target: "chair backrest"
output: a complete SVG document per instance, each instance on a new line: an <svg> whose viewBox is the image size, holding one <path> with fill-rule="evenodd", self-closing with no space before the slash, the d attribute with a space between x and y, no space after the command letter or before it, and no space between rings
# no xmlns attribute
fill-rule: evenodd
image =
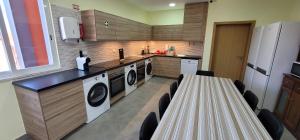
<svg viewBox="0 0 300 140"><path fill-rule="evenodd" d="M174 82L170 85L170 91L171 99L172 99L176 92L178 87L178 86L176 81Z"/></svg>
<svg viewBox="0 0 300 140"><path fill-rule="evenodd" d="M178 85L179 86L181 82L182 81L184 76L182 75L184 74L180 74L177 80L179 81L177 81Z"/></svg>
<svg viewBox="0 0 300 140"><path fill-rule="evenodd" d="M247 102L252 109L254 112L256 108L259 101L258 97L251 91L249 90L247 90L244 95L244 97Z"/></svg>
<svg viewBox="0 0 300 140"><path fill-rule="evenodd" d="M261 122L270 135L274 140L280 140L281 136L282 136L283 132L284 129L282 124L275 116L275 115L268 110L266 109L262 109L258 115L258 117Z"/></svg>
<svg viewBox="0 0 300 140"><path fill-rule="evenodd" d="M245 89L245 85L240 81L239 80L235 80L234 85L235 83L235 85L238 89L241 94L243 94Z"/></svg>
<svg viewBox="0 0 300 140"><path fill-rule="evenodd" d="M170 103L170 97L168 93L166 93L160 98L159 103L159 111L160 119L161 119L167 108Z"/></svg>
<svg viewBox="0 0 300 140"><path fill-rule="evenodd" d="M140 134L139 139L142 140L150 140L155 130L158 125L158 120L157 122L156 114L154 112L150 112L152 113L149 113L147 117L145 119L142 125L140 130Z"/></svg>
<svg viewBox="0 0 300 140"><path fill-rule="evenodd" d="M197 75L209 76L213 77L214 76L214 72L212 71L205 71L199 70L196 72L196 76Z"/></svg>

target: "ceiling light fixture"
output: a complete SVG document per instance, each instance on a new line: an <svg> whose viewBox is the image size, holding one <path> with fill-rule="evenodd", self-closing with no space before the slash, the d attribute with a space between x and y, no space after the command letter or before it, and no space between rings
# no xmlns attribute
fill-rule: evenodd
<svg viewBox="0 0 300 140"><path fill-rule="evenodd" d="M169 3L169 7L175 7L176 5L176 3Z"/></svg>

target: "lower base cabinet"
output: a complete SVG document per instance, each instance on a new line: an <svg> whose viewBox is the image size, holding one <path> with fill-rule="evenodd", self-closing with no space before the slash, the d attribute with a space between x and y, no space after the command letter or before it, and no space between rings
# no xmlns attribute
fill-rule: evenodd
<svg viewBox="0 0 300 140"><path fill-rule="evenodd" d="M177 78L180 74L181 64L181 60L180 58L170 57L154 57L153 60L153 75L172 78Z"/></svg>
<svg viewBox="0 0 300 140"><path fill-rule="evenodd" d="M274 111L275 115L280 119L281 119L284 124L289 131L295 136L299 139L300 139L300 79L288 74L285 74L284 77L279 97L277 103L277 105Z"/></svg>
<svg viewBox="0 0 300 140"><path fill-rule="evenodd" d="M33 140L55 140L60 139L86 122L86 118L87 120L85 105L82 80L77 81L73 82L39 92L35 92L19 87L15 86L15 89L26 132Z"/></svg>

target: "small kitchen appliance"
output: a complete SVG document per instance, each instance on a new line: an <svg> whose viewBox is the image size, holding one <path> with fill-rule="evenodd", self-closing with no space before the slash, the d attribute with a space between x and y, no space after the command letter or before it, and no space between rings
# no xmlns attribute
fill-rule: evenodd
<svg viewBox="0 0 300 140"><path fill-rule="evenodd" d="M89 57L85 56L84 56L82 51L80 51L79 54L80 54L79 57L76 58L77 66L77 67L79 70L88 71L89 69L89 62L91 61Z"/></svg>
<svg viewBox="0 0 300 140"><path fill-rule="evenodd" d="M124 51L122 47L120 50L119 48L119 57L120 61L124 61Z"/></svg>

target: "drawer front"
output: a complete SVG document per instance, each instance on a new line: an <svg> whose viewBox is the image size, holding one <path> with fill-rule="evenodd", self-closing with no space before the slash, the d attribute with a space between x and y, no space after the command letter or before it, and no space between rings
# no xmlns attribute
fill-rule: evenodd
<svg viewBox="0 0 300 140"><path fill-rule="evenodd" d="M79 81L71 82L71 83L55 88L48 90L44 92L40 93L40 98L43 111L45 121L46 120L48 120L66 111L82 102L84 102L84 97L82 81L81 80Z"/></svg>
<svg viewBox="0 0 300 140"><path fill-rule="evenodd" d="M43 107L43 111L45 120L48 120L58 115L83 102L84 102L84 97L83 92L84 91L80 90L76 92L76 94L67 97L63 99L48 105Z"/></svg>
<svg viewBox="0 0 300 140"><path fill-rule="evenodd" d="M80 91L81 91L83 95L83 84L81 80L80 80L73 82L60 86L44 91L40 93L39 92L42 107L52 104L69 96L71 96L78 93Z"/></svg>
<svg viewBox="0 0 300 140"><path fill-rule="evenodd" d="M283 82L283 86L289 89L292 89L294 87L294 83L295 84L293 80L287 77L284 77Z"/></svg>
<svg viewBox="0 0 300 140"><path fill-rule="evenodd" d="M86 118L86 113L85 106L84 102L83 102L79 104L70 109L55 117L45 122L48 130L49 139L51 140L55 140L63 138L66 135L86 122L87 116Z"/></svg>

